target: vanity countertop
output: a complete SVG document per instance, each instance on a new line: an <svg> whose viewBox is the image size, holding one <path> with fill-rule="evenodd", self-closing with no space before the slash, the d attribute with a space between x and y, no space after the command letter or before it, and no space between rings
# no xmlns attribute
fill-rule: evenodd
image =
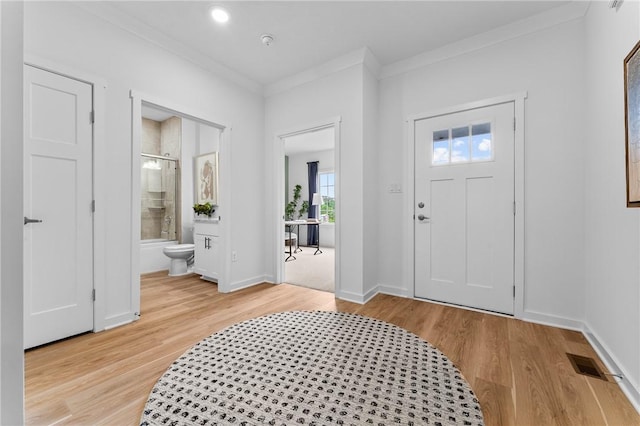
<svg viewBox="0 0 640 426"><path fill-rule="evenodd" d="M218 223L220 219L220 217L218 216L211 217L201 216L197 216L197 214L194 218L194 222L211 223Z"/></svg>

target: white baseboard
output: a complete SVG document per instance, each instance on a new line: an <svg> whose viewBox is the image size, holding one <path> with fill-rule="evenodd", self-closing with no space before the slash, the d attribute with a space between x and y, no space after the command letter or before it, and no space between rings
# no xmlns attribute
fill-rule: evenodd
<svg viewBox="0 0 640 426"><path fill-rule="evenodd" d="M336 291L335 295L338 299L347 301L359 304L365 304L373 297L377 294L377 289L374 288L365 294L361 294L342 290Z"/></svg>
<svg viewBox="0 0 640 426"><path fill-rule="evenodd" d="M228 288L228 292L233 292L266 282L270 282L268 275L260 275L243 280L235 282L230 284Z"/></svg>
<svg viewBox="0 0 640 426"><path fill-rule="evenodd" d="M575 331L583 331L583 321L547 314L528 310L524 310L521 320L534 323L567 329Z"/></svg>
<svg viewBox="0 0 640 426"><path fill-rule="evenodd" d="M274 284L275 282L275 276L271 274L266 274L264 277L264 281L268 283Z"/></svg>
<svg viewBox="0 0 640 426"><path fill-rule="evenodd" d="M94 330L94 332L107 330L125 325L133 322L140 318L134 314L136 313L127 313L107 318L105 319L104 328L101 330Z"/></svg>
<svg viewBox="0 0 640 426"><path fill-rule="evenodd" d="M638 413L640 413L640 389L639 384L634 382L631 376L621 365L616 358L603 342L590 328L586 322L583 326L582 333L589 342L605 365L610 372L622 375L624 379L615 379L617 383Z"/></svg>
<svg viewBox="0 0 640 426"><path fill-rule="evenodd" d="M363 298L364 302L362 303L366 303L369 301L379 293L379 289L378 286L376 286L364 294Z"/></svg>
<svg viewBox="0 0 640 426"><path fill-rule="evenodd" d="M384 294L401 297L408 298L412 298L413 296L412 292L402 287L391 285L386 284L378 283L378 292Z"/></svg>
<svg viewBox="0 0 640 426"><path fill-rule="evenodd" d="M384 294L402 297L411 297L408 292L404 288L388 285L378 283L376 286L364 294L360 294L346 291L336 291L336 298L360 304L364 304L373 299L378 294Z"/></svg>

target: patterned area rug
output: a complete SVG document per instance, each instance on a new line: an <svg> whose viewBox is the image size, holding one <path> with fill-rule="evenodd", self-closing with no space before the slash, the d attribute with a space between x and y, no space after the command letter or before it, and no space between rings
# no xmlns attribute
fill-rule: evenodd
<svg viewBox="0 0 640 426"><path fill-rule="evenodd" d="M382 425L398 424L417 425L483 425L483 418L479 402L460 372L443 353L416 336L394 325L358 315L338 312L302 312L277 313L233 325L201 341L173 363L152 389L141 418L141 425L201 425L224 424L251 425L295 425L363 424Z"/></svg>

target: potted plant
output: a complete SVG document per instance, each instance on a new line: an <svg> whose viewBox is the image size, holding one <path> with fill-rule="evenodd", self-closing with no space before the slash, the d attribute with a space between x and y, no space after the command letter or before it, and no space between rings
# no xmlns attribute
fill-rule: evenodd
<svg viewBox="0 0 640 426"><path fill-rule="evenodd" d="M293 198L285 207L285 219L291 221L289 220L294 220L294 215L296 211L298 202L299 202L301 189L301 185L297 184L293 191Z"/></svg>
<svg viewBox="0 0 640 426"><path fill-rule="evenodd" d="M298 213L298 217L299 219L308 211L309 207L309 202L307 201L303 201Z"/></svg>
<svg viewBox="0 0 640 426"><path fill-rule="evenodd" d="M294 217L297 211L297 218L299 219L308 211L309 205L308 201L303 201L299 209L298 208L298 204L300 200L301 196L301 191L302 187L299 184L294 187L293 194L293 199L285 207L285 219L290 221L295 219Z"/></svg>
<svg viewBox="0 0 640 426"><path fill-rule="evenodd" d="M203 215L205 215L210 218L215 211L215 206L208 202L204 204L194 204L193 209L196 215L198 216Z"/></svg>

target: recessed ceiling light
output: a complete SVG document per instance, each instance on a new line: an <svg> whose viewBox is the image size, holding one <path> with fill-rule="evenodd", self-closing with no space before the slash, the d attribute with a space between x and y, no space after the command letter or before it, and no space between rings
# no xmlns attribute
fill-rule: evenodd
<svg viewBox="0 0 640 426"><path fill-rule="evenodd" d="M229 20L229 16L228 12L224 9L220 7L214 7L211 11L211 15L214 20L219 23L225 23Z"/></svg>

